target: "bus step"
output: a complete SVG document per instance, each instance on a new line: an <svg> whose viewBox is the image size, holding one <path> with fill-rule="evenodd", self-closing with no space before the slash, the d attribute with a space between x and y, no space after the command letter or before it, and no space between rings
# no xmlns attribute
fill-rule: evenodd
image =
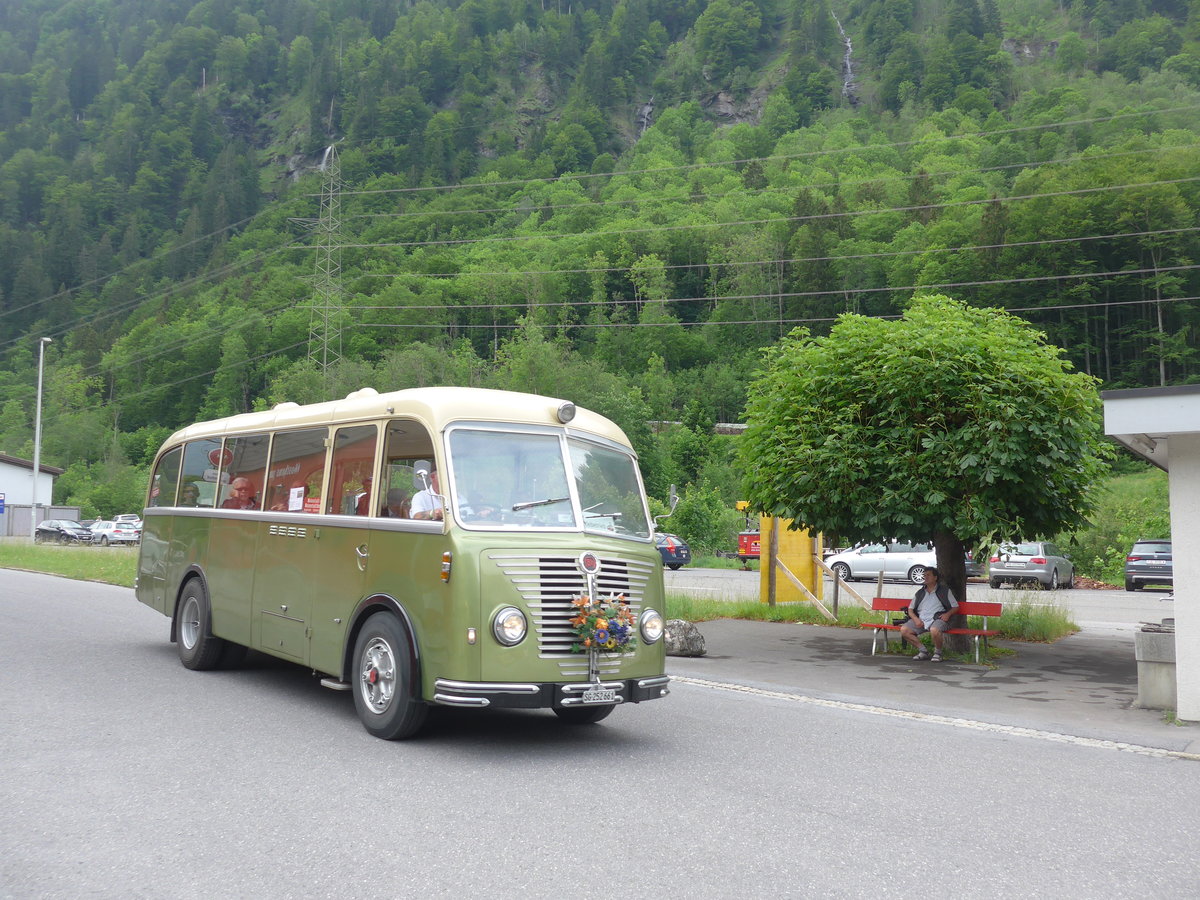
<svg viewBox="0 0 1200 900"><path fill-rule="evenodd" d="M320 684L324 687L337 691L350 691L352 686L351 683L338 680L328 677L321 679Z"/></svg>

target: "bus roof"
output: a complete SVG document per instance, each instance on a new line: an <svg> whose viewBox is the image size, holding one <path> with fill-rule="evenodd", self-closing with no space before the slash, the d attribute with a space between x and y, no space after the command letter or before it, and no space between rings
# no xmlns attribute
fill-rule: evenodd
<svg viewBox="0 0 1200 900"><path fill-rule="evenodd" d="M354 391L343 399L307 405L280 403L268 411L249 413L193 424L174 433L163 445L171 446L193 439L284 429L402 416L419 419L436 434L455 421L561 425L557 411L567 401L533 394L465 387L426 387L383 393L367 388ZM603 437L627 447L632 446L621 429L606 417L576 406L574 418L569 422L569 428Z"/></svg>

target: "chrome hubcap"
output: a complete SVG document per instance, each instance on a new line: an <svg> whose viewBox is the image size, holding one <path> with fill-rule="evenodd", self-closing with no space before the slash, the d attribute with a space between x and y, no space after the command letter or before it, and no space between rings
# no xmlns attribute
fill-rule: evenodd
<svg viewBox="0 0 1200 900"><path fill-rule="evenodd" d="M195 646L200 634L200 606L198 600L194 596L190 596L185 599L180 615L179 636L185 647L189 650Z"/></svg>
<svg viewBox="0 0 1200 900"><path fill-rule="evenodd" d="M359 686L361 696L367 707L376 714L381 714L387 711L393 698L396 686L395 658L392 649L385 639L379 637L373 637L364 649L360 663Z"/></svg>

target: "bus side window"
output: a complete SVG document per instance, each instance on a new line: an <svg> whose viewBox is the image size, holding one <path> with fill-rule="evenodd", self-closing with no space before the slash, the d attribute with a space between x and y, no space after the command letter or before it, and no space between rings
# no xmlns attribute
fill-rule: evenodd
<svg viewBox="0 0 1200 900"><path fill-rule="evenodd" d="M151 481L150 493L147 503L147 507L172 506L176 504L176 488L178 483L182 452L182 448L174 448L160 458Z"/></svg>
<svg viewBox="0 0 1200 900"><path fill-rule="evenodd" d="M377 511L373 482L377 432L375 424L340 428L335 433L326 513L349 515L371 515Z"/></svg>
<svg viewBox="0 0 1200 900"><path fill-rule="evenodd" d="M226 439L224 457L225 462L220 489L220 505L224 508L247 509L257 510L262 508L264 475L267 461L268 435L260 434ZM236 487L250 487L249 491L235 491Z"/></svg>
<svg viewBox="0 0 1200 900"><path fill-rule="evenodd" d="M195 506L206 508L213 508L215 501L219 466L221 459L221 440L217 438L194 441L187 443L184 448L180 479L181 483L194 485L198 490Z"/></svg>
<svg viewBox="0 0 1200 900"><path fill-rule="evenodd" d="M384 453L384 464L378 492L383 501L379 515L408 518L410 513L409 504L414 493L419 490L415 476L416 462L421 461L427 464L435 458L433 442L426 428L418 422L407 420L395 420L388 424Z"/></svg>
<svg viewBox="0 0 1200 900"><path fill-rule="evenodd" d="M268 509L275 511L316 513L321 511L321 488L326 455L325 444L328 430L321 428L276 434L272 446L267 480L268 486L267 495Z"/></svg>

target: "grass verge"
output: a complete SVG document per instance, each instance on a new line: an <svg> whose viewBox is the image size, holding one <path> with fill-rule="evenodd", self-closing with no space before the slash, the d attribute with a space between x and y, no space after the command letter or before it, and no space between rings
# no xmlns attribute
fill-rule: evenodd
<svg viewBox="0 0 1200 900"><path fill-rule="evenodd" d="M75 579L96 581L129 587L133 586L137 565L138 551L135 546L93 547L80 547L32 544L28 542L0 540L0 567L20 569L58 575Z"/></svg>
<svg viewBox="0 0 1200 900"><path fill-rule="evenodd" d="M880 621L880 614L856 606L841 606L836 623L826 619L811 603L783 603L772 607L754 600L727 600L700 598L674 593L666 597L667 617L699 622L720 618L731 618L789 623L802 623L857 628L863 623ZM999 637L1012 640L1039 642L1052 642L1080 630L1064 610L1053 604L1034 603L1029 597L1019 597L1005 603L999 623L991 619L987 625L1001 632ZM982 620L977 617L969 617L968 628L982 628Z"/></svg>
<svg viewBox="0 0 1200 900"><path fill-rule="evenodd" d="M691 563L691 567L722 569L748 569L754 571L759 571L759 560L750 560L745 564L736 558L720 557L713 555L695 555Z"/></svg>

